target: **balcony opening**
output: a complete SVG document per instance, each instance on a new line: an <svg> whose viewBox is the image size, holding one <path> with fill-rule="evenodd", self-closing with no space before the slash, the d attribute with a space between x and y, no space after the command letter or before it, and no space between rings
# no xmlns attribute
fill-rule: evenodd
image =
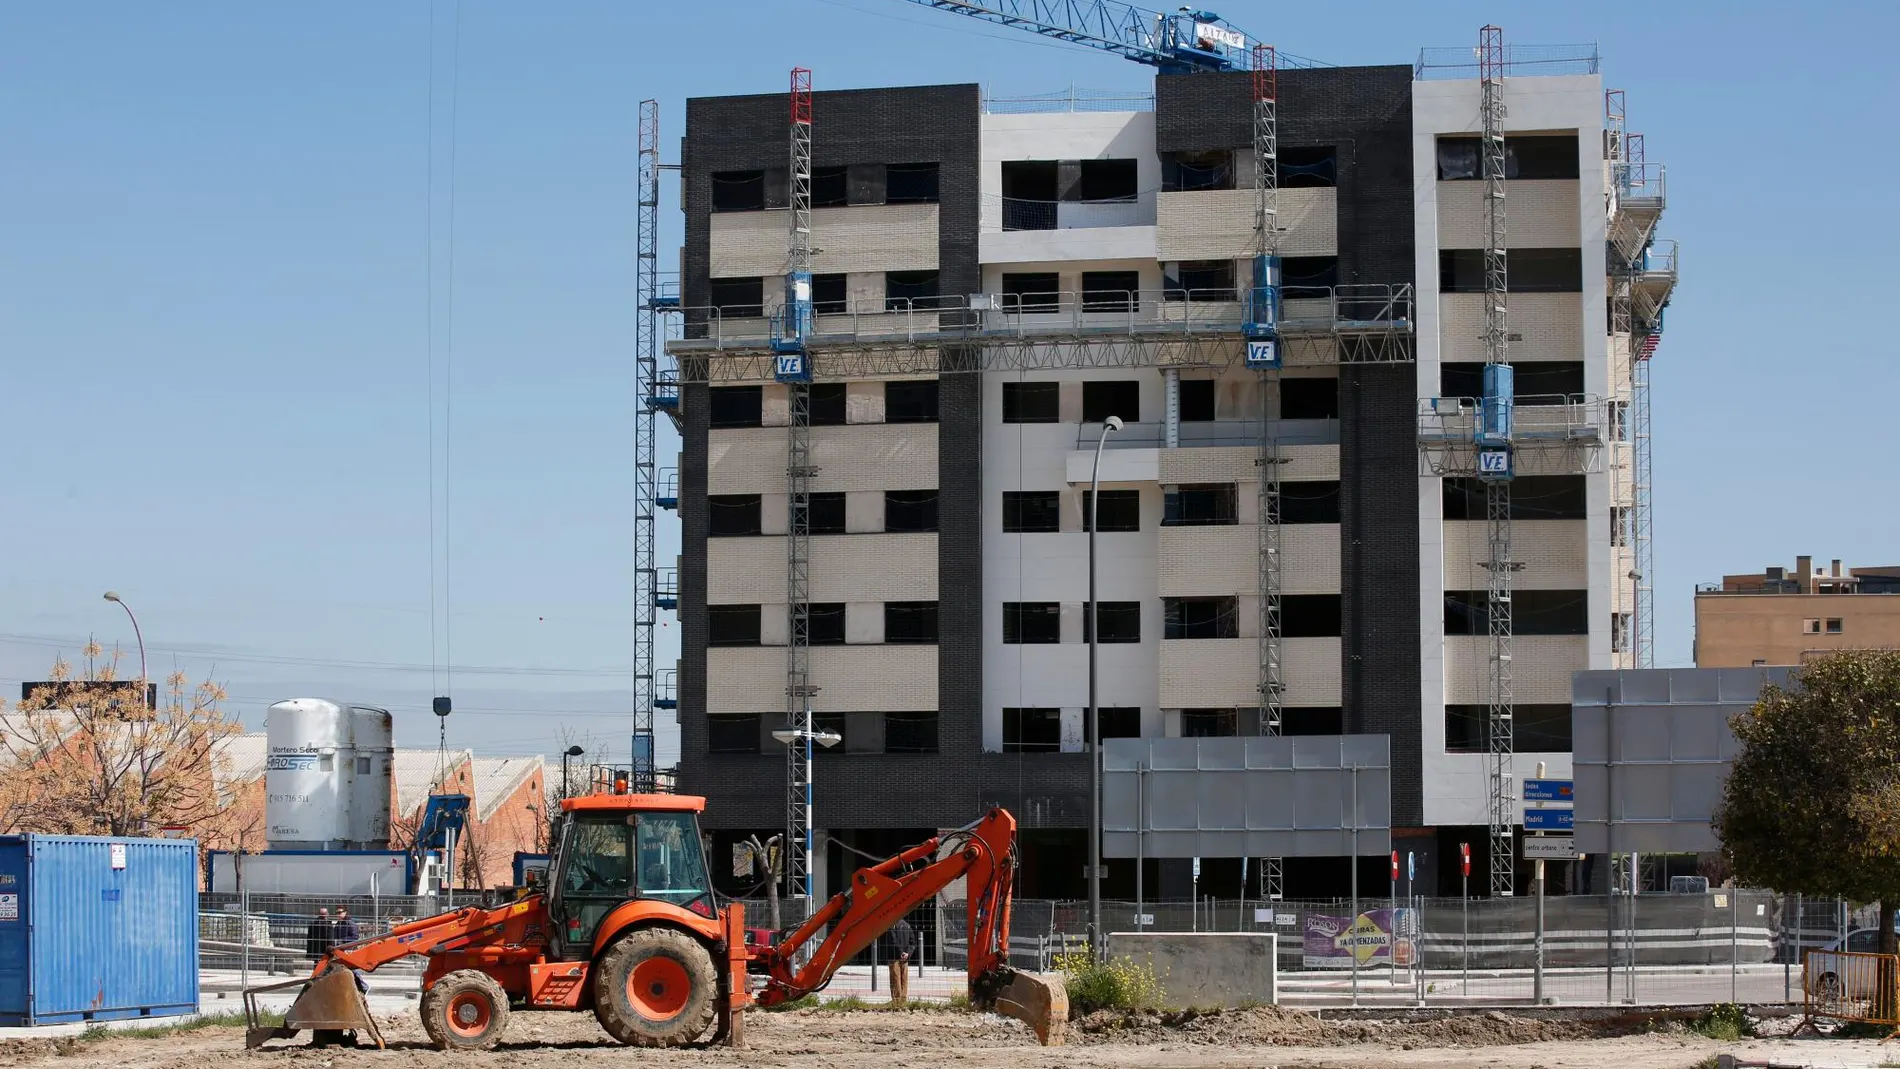
<svg viewBox="0 0 1900 1069"><path fill-rule="evenodd" d="M761 644L760 618L761 606L756 604L746 605L714 605L708 607L708 645L718 647L757 646Z"/></svg>
<svg viewBox="0 0 1900 1069"><path fill-rule="evenodd" d="M1612 506L1609 511L1610 531L1610 541L1613 546L1621 547L1631 545L1631 527L1632 515L1630 506Z"/></svg>
<svg viewBox="0 0 1900 1069"><path fill-rule="evenodd" d="M714 714L706 716L707 730L707 753L712 754L757 754L761 752L762 718L759 713L743 714Z"/></svg>
<svg viewBox="0 0 1900 1069"><path fill-rule="evenodd" d="M1097 706L1096 712L1102 739L1141 738L1141 707L1101 707ZM1089 723L1085 708L1084 713L1084 730L1086 743L1092 750L1095 732L1093 724Z"/></svg>
<svg viewBox="0 0 1900 1069"><path fill-rule="evenodd" d="M1229 639L1238 637L1238 602L1235 596L1215 596L1211 597L1184 597L1164 598L1164 639Z"/></svg>
<svg viewBox="0 0 1900 1069"><path fill-rule="evenodd" d="M708 537L734 537L755 536L761 534L761 496L756 494L744 495L708 495L709 502Z"/></svg>
<svg viewBox="0 0 1900 1069"><path fill-rule="evenodd" d="M1284 525L1311 524L1340 524L1340 484L1338 480L1281 482L1279 498L1280 523Z"/></svg>
<svg viewBox="0 0 1900 1069"><path fill-rule="evenodd" d="M1514 395L1520 399L1578 395L1584 392L1584 364L1580 361L1539 361L1514 365ZM1478 398L1483 396L1483 362L1448 362L1441 364L1441 396Z"/></svg>
<svg viewBox="0 0 1900 1069"><path fill-rule="evenodd" d="M1003 496L1003 529L1005 533L1051 533L1060 531L1060 491L1004 491Z"/></svg>
<svg viewBox="0 0 1900 1069"><path fill-rule="evenodd" d="M765 174L763 170L716 172L711 175L711 209L714 213L763 210L765 206Z"/></svg>
<svg viewBox="0 0 1900 1069"><path fill-rule="evenodd" d="M1570 134L1507 136L1505 140L1504 178L1509 179L1577 179L1579 175L1579 140L1575 133ZM1446 136L1438 138L1438 179L1446 181L1479 180L1483 178L1480 139L1469 136Z"/></svg>
<svg viewBox="0 0 1900 1069"><path fill-rule="evenodd" d="M763 278L759 277L743 278L716 278L710 280L710 299L721 319L756 318L763 315Z"/></svg>
<svg viewBox="0 0 1900 1069"><path fill-rule="evenodd" d="M1137 162L1133 159L1095 159L1079 161L1075 198L1071 198L1087 203L1133 202L1138 198Z"/></svg>
<svg viewBox="0 0 1900 1069"><path fill-rule="evenodd" d="M890 644L937 644L939 635L939 621L938 601L921 601L917 602L885 602L884 607L885 643Z"/></svg>
<svg viewBox="0 0 1900 1069"><path fill-rule="evenodd" d="M1341 637L1341 596L1336 594L1315 595L1284 595L1281 599L1281 635L1287 638Z"/></svg>
<svg viewBox="0 0 1900 1069"><path fill-rule="evenodd" d="M1055 161L1004 161L1002 167L1003 227L1005 231L1030 230L1051 230L1057 227L1058 165Z"/></svg>
<svg viewBox="0 0 1900 1069"><path fill-rule="evenodd" d="M1631 652L1633 637L1633 615L1626 612L1617 612L1610 615L1610 640L1612 653L1626 653Z"/></svg>
<svg viewBox="0 0 1900 1069"><path fill-rule="evenodd" d="M1094 504L1095 516L1100 525L1099 531L1105 533L1134 533L1140 531L1140 492L1132 489L1102 490L1099 502ZM1080 496L1083 531L1089 530L1091 512L1091 491L1083 490Z"/></svg>
<svg viewBox="0 0 1900 1069"><path fill-rule="evenodd" d="M812 279L813 314L822 315L844 314L849 311L848 300L848 283L846 274L836 273L814 275Z"/></svg>
<svg viewBox="0 0 1900 1069"><path fill-rule="evenodd" d="M1205 151L1187 151L1161 154L1163 192L1179 192L1229 190L1236 188L1235 181L1234 153L1230 150L1209 150Z"/></svg>
<svg viewBox="0 0 1900 1069"><path fill-rule="evenodd" d="M939 163L924 163L891 164L886 167L886 188L885 203L890 204L939 203Z"/></svg>
<svg viewBox="0 0 1900 1069"><path fill-rule="evenodd" d="M935 423L939 417L939 382L935 379L921 380L894 380L885 382L885 422L890 423Z"/></svg>
<svg viewBox="0 0 1900 1069"><path fill-rule="evenodd" d="M1121 602L1101 602L1096 616L1100 625L1100 636L1097 640L1100 644L1140 642L1141 604L1137 601ZM1087 643L1091 630L1091 615L1088 611L1088 603L1084 603L1084 630L1083 641Z"/></svg>
<svg viewBox="0 0 1900 1069"><path fill-rule="evenodd" d="M1002 419L1004 423L1056 423L1060 421L1060 397L1059 384L1052 382L1005 382L1002 386Z"/></svg>
<svg viewBox="0 0 1900 1069"><path fill-rule="evenodd" d="M1312 299L1326 299L1338 285L1338 258L1334 256L1315 256L1311 257L1285 257L1281 262L1282 299L1287 300Z"/></svg>
<svg viewBox="0 0 1900 1069"><path fill-rule="evenodd" d="M1059 311L1061 277L1056 273L1005 273L1002 277L1002 306L1005 311L1014 312L1045 313Z"/></svg>
<svg viewBox="0 0 1900 1069"><path fill-rule="evenodd" d="M1138 380L1092 380L1083 382L1083 422L1092 424L1101 423L1112 417L1117 417L1126 423L1139 422L1140 415L1139 400L1140 390Z"/></svg>
<svg viewBox="0 0 1900 1069"><path fill-rule="evenodd" d="M931 490L890 490L885 492L885 531L895 533L929 533L938 531L938 491Z"/></svg>
<svg viewBox="0 0 1900 1069"><path fill-rule="evenodd" d="M1281 145L1278 156L1279 189L1330 188L1337 186L1337 153L1335 146L1290 147Z"/></svg>
<svg viewBox="0 0 1900 1069"><path fill-rule="evenodd" d="M885 754L934 754L938 752L938 713L934 711L917 712L887 712L883 714L885 734Z"/></svg>
<svg viewBox="0 0 1900 1069"><path fill-rule="evenodd" d="M1551 476L1519 476L1510 484L1510 517L1516 520L1580 520L1588 518L1585 479L1583 475L1555 475ZM1443 480L1443 508L1445 520L1481 521L1487 518L1485 485L1474 478L1448 477Z"/></svg>
<svg viewBox="0 0 1900 1069"><path fill-rule="evenodd" d="M1237 489L1235 483L1215 484L1183 485L1165 492L1163 526L1237 525Z"/></svg>
<svg viewBox="0 0 1900 1069"><path fill-rule="evenodd" d="M843 645L846 640L846 609L844 603L808 603L807 627L808 645L815 646Z"/></svg>
<svg viewBox="0 0 1900 1069"><path fill-rule="evenodd" d="M938 270L919 270L915 271L891 271L885 273L885 311L890 312L904 312L915 310L935 309L940 306L939 275Z"/></svg>
<svg viewBox="0 0 1900 1069"><path fill-rule="evenodd" d="M1342 707L1283 707L1281 711L1282 720L1280 734L1290 736L1340 735L1344 733Z"/></svg>
<svg viewBox="0 0 1900 1069"><path fill-rule="evenodd" d="M1082 273L1082 290L1083 312L1130 312L1135 309L1140 283L1139 271L1095 271Z"/></svg>
<svg viewBox="0 0 1900 1069"><path fill-rule="evenodd" d="M1003 708L1003 753L1056 753L1061 752L1060 708Z"/></svg>
<svg viewBox="0 0 1900 1069"><path fill-rule="evenodd" d="M807 403L808 422L810 426L839 426L846 424L846 403L847 391L845 383L813 383L808 386Z"/></svg>
<svg viewBox="0 0 1900 1069"><path fill-rule="evenodd" d="M1581 249L1575 248L1533 249L1508 249L1505 258L1509 292L1514 293L1561 293L1582 292ZM1446 293L1483 293L1485 285L1484 252L1480 249L1441 249L1439 254L1440 290Z"/></svg>
<svg viewBox="0 0 1900 1069"><path fill-rule="evenodd" d="M708 389L709 428L716 429L759 427L762 420L762 388L758 386L737 386L733 387L712 387Z"/></svg>
<svg viewBox="0 0 1900 1069"><path fill-rule="evenodd" d="M1055 644L1060 642L1060 603L1037 603L1007 602L1003 605L1003 644Z"/></svg>
<svg viewBox="0 0 1900 1069"><path fill-rule="evenodd" d="M1220 737L1234 737L1240 735L1240 724L1239 709L1182 709L1181 714L1181 736L1185 738Z"/></svg>
<svg viewBox="0 0 1900 1069"><path fill-rule="evenodd" d="M1334 420L1340 418L1339 393L1339 378L1332 376L1322 377L1283 377L1280 381L1280 418L1284 420Z"/></svg>
<svg viewBox="0 0 1900 1069"><path fill-rule="evenodd" d="M1210 302L1231 302L1238 299L1235 280L1235 263L1231 260L1185 261L1173 266L1172 271L1164 271L1164 299L1171 301Z"/></svg>
<svg viewBox="0 0 1900 1069"><path fill-rule="evenodd" d="M811 182L811 203L813 208L837 207L846 206L849 202L849 168L842 166L813 168Z"/></svg>
<svg viewBox="0 0 1900 1069"><path fill-rule="evenodd" d="M1514 590L1511 599L1512 634L1519 636L1579 636L1588 634L1588 595L1586 590ZM1488 592L1481 590L1447 591L1445 598L1445 633L1449 636L1484 636L1489 634Z"/></svg>
<svg viewBox="0 0 1900 1069"><path fill-rule="evenodd" d="M1216 418L1216 379L1181 379L1179 383L1178 402L1180 422L1213 422Z"/></svg>
<svg viewBox="0 0 1900 1069"><path fill-rule="evenodd" d="M1571 726L1571 706L1561 703L1517 704L1512 706L1513 749L1520 753L1569 753L1572 749ZM1446 753L1488 753L1490 709L1484 704L1448 704L1445 708Z"/></svg>
<svg viewBox="0 0 1900 1069"><path fill-rule="evenodd" d="M846 494L842 492L811 493L807 512L809 533L815 535L846 534Z"/></svg>

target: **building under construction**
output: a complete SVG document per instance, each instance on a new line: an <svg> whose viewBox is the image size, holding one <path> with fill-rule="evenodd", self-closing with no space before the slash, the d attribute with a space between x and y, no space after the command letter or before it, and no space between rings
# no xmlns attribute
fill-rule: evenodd
<svg viewBox="0 0 1900 1069"><path fill-rule="evenodd" d="M754 833L816 842L811 891L835 890L860 851L876 856L1004 804L1023 821L1023 895L1078 898L1087 892L1092 703L1104 736L1389 735L1392 843L1418 856L1418 893L1458 887L1460 843L1471 843L1474 892L1518 890L1519 778L1569 775L1571 673L1648 664L1647 371L1675 279L1674 248L1654 239L1665 191L1589 48L1511 49L1488 27L1477 48L1430 50L1407 66L1292 66L1222 25L1197 25L1187 46L1224 62L1157 65L1152 95L1000 100L969 84L812 92L806 71L782 94L690 99L679 161L685 233L677 292L656 275L658 130L643 128L644 642L643 710L678 708L682 789L708 796L705 823L721 844ZM1147 897L1331 897L1348 885L1347 858L1147 860ZM675 692L650 661L653 607L677 608L683 641ZM654 507L677 510L684 537L676 576L651 559ZM654 413L673 416L684 440L676 475L651 455ZM1101 894L1133 899L1136 862L1110 859ZM1384 885L1385 858L1366 858L1364 886Z"/></svg>

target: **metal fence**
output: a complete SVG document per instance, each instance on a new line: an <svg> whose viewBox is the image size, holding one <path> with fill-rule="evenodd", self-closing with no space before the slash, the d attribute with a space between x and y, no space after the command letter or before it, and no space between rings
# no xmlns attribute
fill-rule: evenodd
<svg viewBox="0 0 1900 1069"><path fill-rule="evenodd" d="M1250 899L1103 903L1103 928L1112 932L1270 932L1278 937L1279 1001L1301 1007L1452 1005L1608 1005L1801 1004L1801 959L1806 950L1876 950L1877 910L1831 900L1811 900L1754 890L1717 889L1704 893L1549 897L1545 902L1541 960L1533 899L1363 898L1356 904L1335 900L1268 902ZM451 903L426 897L206 895L200 901L201 968L254 976L291 975L308 970L320 939L317 910L347 910L359 938L384 932L397 923L447 909ZM908 988L912 999L945 1000L966 992L967 910L963 901L942 899L918 907L907 918L916 935ZM1049 971L1062 955L1087 953L1088 903L1076 901L1017 900L1011 913L1010 962L1019 969ZM882 939L844 966L821 996L881 1002L890 998L890 953ZM1364 959L1336 951L1338 933L1369 916L1390 935L1390 950ZM780 928L790 930L806 917L805 899L780 902ZM770 928L769 904L745 899L748 927ZM420 972L421 959L408 959L380 970L406 976Z"/></svg>

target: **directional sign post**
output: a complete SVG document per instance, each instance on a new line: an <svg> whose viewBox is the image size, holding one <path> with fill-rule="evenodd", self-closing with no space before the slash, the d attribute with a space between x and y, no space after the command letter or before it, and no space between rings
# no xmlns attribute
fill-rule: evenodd
<svg viewBox="0 0 1900 1069"><path fill-rule="evenodd" d="M1523 857L1535 862L1535 901L1534 1002L1541 1005L1544 1000L1545 921L1545 861L1550 860L1573 860L1574 855L1574 780L1545 778L1545 765L1539 762L1537 776L1523 782L1523 799L1529 804L1524 811L1523 828L1532 833L1523 839ZM1547 836L1543 833L1555 831L1565 833L1560 836ZM1547 803L1554 803L1553 808L1545 808Z"/></svg>
<svg viewBox="0 0 1900 1069"><path fill-rule="evenodd" d="M1528 779L1523 782L1523 798L1527 801L1548 801L1569 804L1574 803L1574 780L1540 779Z"/></svg>
<svg viewBox="0 0 1900 1069"><path fill-rule="evenodd" d="M1574 825L1574 809L1527 809L1524 814L1524 828L1529 831L1551 831L1572 832Z"/></svg>

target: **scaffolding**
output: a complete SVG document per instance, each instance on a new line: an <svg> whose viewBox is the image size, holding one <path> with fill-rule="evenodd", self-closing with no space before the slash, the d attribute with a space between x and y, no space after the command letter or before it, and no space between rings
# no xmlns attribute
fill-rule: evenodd
<svg viewBox="0 0 1900 1069"><path fill-rule="evenodd" d="M1258 569L1259 633L1259 730L1262 735L1277 736L1282 732L1284 681L1282 673L1282 553L1280 468L1282 463L1272 405L1280 375L1276 358L1263 361L1257 374L1260 411ZM1276 346L1280 311L1277 128L1277 57L1272 46L1256 45L1253 52L1253 145L1256 204L1255 300L1266 304L1265 314L1250 316L1249 343L1265 340ZM1276 856L1262 860L1262 895L1271 902L1282 898L1284 890L1283 860Z"/></svg>
<svg viewBox="0 0 1900 1069"><path fill-rule="evenodd" d="M793 894L812 895L813 817L812 774L814 731L810 669L810 523L811 484L816 471L811 462L810 373L805 345L811 319L811 71L796 67L791 71L789 139L789 246L785 312L772 342L775 376L787 385L789 416L787 464L788 515L787 558L788 639L787 644L787 789L786 830L788 882Z"/></svg>
<svg viewBox="0 0 1900 1069"><path fill-rule="evenodd" d="M654 717L662 701L655 664L655 643L658 611L676 607L678 599L663 597L656 557L656 520L661 498L656 451L659 413L677 413L677 385L662 379L663 335L660 322L666 303L660 292L658 268L659 194L659 124L657 100L644 100L638 108L638 205L636 227L636 368L634 576L635 580L634 721L631 768L636 791L653 791L657 782Z"/></svg>

